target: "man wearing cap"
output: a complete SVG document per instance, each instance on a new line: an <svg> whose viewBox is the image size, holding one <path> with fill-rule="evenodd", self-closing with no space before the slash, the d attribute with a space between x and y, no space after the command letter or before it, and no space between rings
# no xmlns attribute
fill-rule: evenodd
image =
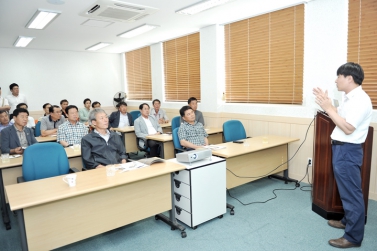
<svg viewBox="0 0 377 251"><path fill-rule="evenodd" d="M0 89L0 111L9 111L10 109L10 107L7 99L2 97L1 95L2 91L1 93L1 86Z"/></svg>

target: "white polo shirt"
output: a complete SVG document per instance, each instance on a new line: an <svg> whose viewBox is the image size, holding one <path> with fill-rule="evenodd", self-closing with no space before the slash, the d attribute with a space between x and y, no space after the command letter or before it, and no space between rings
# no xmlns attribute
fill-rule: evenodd
<svg viewBox="0 0 377 251"><path fill-rule="evenodd" d="M9 95L7 95L6 98L8 100L9 104L11 107L9 112L11 115L16 108L16 106L20 103L25 103L27 104L26 96L22 94L20 94L16 97L11 94Z"/></svg>
<svg viewBox="0 0 377 251"><path fill-rule="evenodd" d="M347 94L343 93L343 101L341 105L337 110L338 114L343 118L345 118L347 123L351 124L355 129L355 131L349 135L346 135L340 128L336 126L333 131L331 135L331 139L339 141L357 144L364 143L367 136L369 126L371 121L372 111L373 110L371 100L369 96L363 91L361 85Z"/></svg>

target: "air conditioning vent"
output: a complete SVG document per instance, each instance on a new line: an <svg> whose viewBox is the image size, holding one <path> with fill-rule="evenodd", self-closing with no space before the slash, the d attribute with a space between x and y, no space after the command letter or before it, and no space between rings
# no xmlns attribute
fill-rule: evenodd
<svg viewBox="0 0 377 251"><path fill-rule="evenodd" d="M100 7L100 5L96 5L88 11L88 13L92 13L99 9Z"/></svg>
<svg viewBox="0 0 377 251"><path fill-rule="evenodd" d="M114 3L115 6L123 8L132 9L139 11L143 11L146 9L138 7L129 5L122 4L118 3Z"/></svg>
<svg viewBox="0 0 377 251"><path fill-rule="evenodd" d="M84 16L84 17L92 19L96 19L109 20L115 22L132 22L138 20L147 16L153 14L159 10L152 7L143 6L129 3L122 2L118 0L98 0L94 4L90 6L84 11L80 13L80 16Z"/></svg>

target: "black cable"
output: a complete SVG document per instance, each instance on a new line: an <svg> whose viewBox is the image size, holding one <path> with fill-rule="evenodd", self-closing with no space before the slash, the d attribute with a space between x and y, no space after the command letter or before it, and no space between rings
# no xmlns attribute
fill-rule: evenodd
<svg viewBox="0 0 377 251"><path fill-rule="evenodd" d="M230 197L236 200L241 204L245 206L247 205L256 204L263 204L268 202L269 201L277 198L277 193L276 195L275 191L292 191L297 189L297 188L296 184L295 187L290 189L273 189L272 193L275 195L271 198L264 201L245 203L230 194L229 189L227 189L227 192ZM239 178L262 178L266 177L272 172L281 166L287 163L293 159L297 153L298 151L306 140L309 129L311 125L315 119L316 115L315 115L313 119L309 125L305 135L304 141L302 142L292 157L285 162L278 166L274 169L265 175L261 176L253 177L248 177L238 176L228 169L227 170L233 174L235 176ZM303 190L303 188L307 188L308 187L312 188L312 184L310 182L310 178L308 170L309 168L309 164L307 164L306 171L304 177L299 181L296 183L300 184L305 177L308 176L308 181L310 185L308 186L304 186L300 187L301 192L302 191L312 191L312 189L307 190Z"/></svg>
<svg viewBox="0 0 377 251"><path fill-rule="evenodd" d="M235 177L242 178L263 178L268 176L274 171L283 165L286 164L294 158L301 147L305 141L306 141L308 132L312 123L314 122L317 115L315 115L313 119L310 123L305 134L305 137L303 141L297 149L295 153L294 153L292 157L285 162L279 165L275 168L266 174L264 175L252 177L244 176L239 176L237 175L233 172L227 168L227 172L228 171L234 175Z"/></svg>
<svg viewBox="0 0 377 251"><path fill-rule="evenodd" d="M227 192L230 197L236 200L241 204L244 206L254 204L263 204L268 202L269 201L277 198L277 193L276 195L275 191L292 191L297 189L297 186L293 187L295 188L286 189L288 188L280 189L273 189L272 193L274 194L274 197L271 198L266 200L266 201L253 202L247 203L243 203L242 201L230 194L229 189L227 189ZM309 163L306 168L306 173L303 178L300 181L296 182L300 184L304 178L308 175L308 179L309 177L308 171L309 167ZM309 190L302 190L302 188L307 187L312 187L310 186L304 186L300 188L300 190L305 191L311 191L311 189Z"/></svg>

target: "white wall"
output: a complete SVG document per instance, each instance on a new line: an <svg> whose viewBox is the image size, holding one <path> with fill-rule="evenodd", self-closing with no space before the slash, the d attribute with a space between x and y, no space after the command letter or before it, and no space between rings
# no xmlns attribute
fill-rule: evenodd
<svg viewBox="0 0 377 251"><path fill-rule="evenodd" d="M80 52L39 50L0 48L0 84L3 96L10 94L9 87L10 83L17 83L20 87L20 92L27 96L29 110L33 111L42 109L42 105L47 102L59 105L61 99L68 99L70 103L82 108L84 99L88 97L93 101L97 101L101 102L102 106L112 106L112 99L115 93L119 91L124 91L124 86L123 82L121 54L112 54Z"/></svg>
<svg viewBox="0 0 377 251"><path fill-rule="evenodd" d="M314 105L314 98L312 94L312 88L318 86L329 90L329 95L340 100L341 95L336 90L334 81L337 68L347 60L347 44L348 0L317 0L306 3L305 12L304 76L303 90L304 96L303 105L247 104L226 104L221 99L224 88L224 63L223 26L217 24L200 29L201 65L201 89L202 101L199 105L199 109L205 112L223 112L306 118L312 118L318 106ZM8 85L16 81L20 86L21 92L27 95L30 110L40 110L44 102L58 103L62 98L68 98L71 104L81 105L84 98L88 97L101 102L103 106L112 106L112 97L117 91L124 90L124 63L122 59L124 54L84 53L75 52L0 48L0 85L3 91L3 95L8 94ZM173 109L179 109L186 102L164 102L164 81L162 43L158 43L151 46L152 78L152 88L153 98L159 98L162 102L162 107ZM129 106L137 106L141 103L150 101L136 101L128 100ZM377 111L373 111L372 122L377 122Z"/></svg>
<svg viewBox="0 0 377 251"><path fill-rule="evenodd" d="M304 54L303 105L248 104L226 104L221 99L224 88L224 65L222 60L224 55L223 32L221 25L213 25L200 29L201 65L201 89L202 101L199 105L199 109L205 112L223 112L292 117L305 118L312 118L319 107L315 104L311 89L318 86L329 91L329 95L333 98L338 99L341 103L341 94L336 89L335 81L337 68L347 61L347 46L348 0L316 0L306 4L305 9ZM161 43L151 46L158 56L158 60L153 60L153 51L152 54L152 67L159 71L163 70L163 62L160 55ZM153 82L153 91L160 96L163 89L163 83L160 76L157 82ZM174 108L178 110L184 103L163 103L162 106L168 108ZM372 122L377 122L377 111L373 112ZM134 106L141 103L137 101L131 102Z"/></svg>

